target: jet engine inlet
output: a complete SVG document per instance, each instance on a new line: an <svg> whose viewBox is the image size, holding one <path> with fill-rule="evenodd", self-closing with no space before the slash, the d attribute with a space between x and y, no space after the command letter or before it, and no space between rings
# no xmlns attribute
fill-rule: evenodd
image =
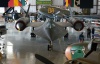
<svg viewBox="0 0 100 64"><path fill-rule="evenodd" d="M26 23L25 25L24 21L20 20L16 22L15 27L17 30L22 31L26 28Z"/></svg>
<svg viewBox="0 0 100 64"><path fill-rule="evenodd" d="M84 27L84 23L81 21L77 21L73 24L73 28L77 31L79 31L83 30Z"/></svg>

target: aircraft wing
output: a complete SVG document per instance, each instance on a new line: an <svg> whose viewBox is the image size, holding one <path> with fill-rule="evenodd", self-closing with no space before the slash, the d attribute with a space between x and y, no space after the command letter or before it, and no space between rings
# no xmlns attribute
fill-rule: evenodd
<svg viewBox="0 0 100 64"><path fill-rule="evenodd" d="M69 27L73 26L71 23L67 22L54 22L57 24L63 27Z"/></svg>
<svg viewBox="0 0 100 64"><path fill-rule="evenodd" d="M45 23L41 26L35 28L33 32L35 32L33 33L44 38L49 41L53 41L65 35L66 35L67 31L64 29L65 28L59 25L55 23L57 22L47 21L45 22L43 22Z"/></svg>
<svg viewBox="0 0 100 64"><path fill-rule="evenodd" d="M68 22L54 22L57 24L63 27L68 27L72 26L72 24ZM28 26L37 27L42 26L40 25L44 24L44 22L31 22L33 23L29 23Z"/></svg>
<svg viewBox="0 0 100 64"><path fill-rule="evenodd" d="M29 23L28 26L37 27L41 26L44 22L31 22L33 23Z"/></svg>

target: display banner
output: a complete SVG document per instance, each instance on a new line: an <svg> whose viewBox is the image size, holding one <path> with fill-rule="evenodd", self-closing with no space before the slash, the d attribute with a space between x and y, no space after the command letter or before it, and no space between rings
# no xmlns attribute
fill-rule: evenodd
<svg viewBox="0 0 100 64"><path fill-rule="evenodd" d="M36 4L52 4L52 1L50 0L36 0Z"/></svg>
<svg viewBox="0 0 100 64"><path fill-rule="evenodd" d="M22 6L22 4L18 1L20 0L10 0L8 3L8 7L13 7L18 6Z"/></svg>
<svg viewBox="0 0 100 64"><path fill-rule="evenodd" d="M25 6L26 5L28 0L9 0L8 5L8 7L12 7L19 6Z"/></svg>
<svg viewBox="0 0 100 64"><path fill-rule="evenodd" d="M68 7L69 4L71 7L74 7L74 0L63 0L64 4L63 2L64 6Z"/></svg>
<svg viewBox="0 0 100 64"><path fill-rule="evenodd" d="M93 0L80 0L80 8L93 8Z"/></svg>
<svg viewBox="0 0 100 64"><path fill-rule="evenodd" d="M10 7L21 6L25 6L27 4L28 0L0 0L0 7Z"/></svg>
<svg viewBox="0 0 100 64"><path fill-rule="evenodd" d="M76 8L80 8L80 0L74 0L74 7Z"/></svg>

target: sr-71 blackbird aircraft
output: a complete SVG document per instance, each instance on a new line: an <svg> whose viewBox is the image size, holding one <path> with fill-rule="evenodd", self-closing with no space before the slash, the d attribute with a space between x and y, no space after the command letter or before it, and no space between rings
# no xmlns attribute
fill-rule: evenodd
<svg viewBox="0 0 100 64"><path fill-rule="evenodd" d="M67 33L67 31L63 28L68 27L72 27L77 31L81 31L84 27L84 26L83 22L79 20L75 20L74 18L70 18L68 22L54 22L53 17L54 19L54 14L58 14L58 12L55 12L55 9L51 7L50 7L46 10L41 11L42 8L39 10L41 13L45 15L46 19L46 21L44 22L34 22L30 23L30 19L27 17L23 17L18 19L15 25L15 28L20 31L23 31L26 27L31 26L35 28L33 32L35 32L33 33L39 36L44 38L49 41L50 45L48 45L48 50L52 50L53 46L53 41L57 39L66 35ZM50 9L54 9L54 12L50 12L48 10ZM49 12L45 12L46 11L47 11ZM59 10L61 10L60 8Z"/></svg>
<svg viewBox="0 0 100 64"><path fill-rule="evenodd" d="M92 15L93 16L86 15L88 16L81 16L83 15L77 16L72 16L71 8L70 10L69 8L70 11L59 9L61 8L57 8L52 6L46 6L44 7L39 9L38 13L45 16L46 18L46 22L34 22L30 23L30 21L29 17L23 17L18 19L15 25L15 28L20 31L23 31L26 27L31 26L35 28L33 32L34 34L44 38L45 39L49 41L50 45L48 45L48 50L52 50L53 48L53 41L61 37L65 36L67 32L64 28L67 27L73 27L76 31L80 31L84 28L84 24L83 21L75 18L73 17L76 17L81 18L79 17L83 18L81 17L86 18L86 17L91 18L96 18L94 17L98 18L97 17ZM56 16L59 16L63 18L68 19L68 22L55 22L55 20L54 20Z"/></svg>
<svg viewBox="0 0 100 64"><path fill-rule="evenodd" d="M27 17L23 17L18 19L15 25L16 29L20 31L23 31L26 27L31 26L35 28L33 32L35 34L39 36L44 38L49 41L50 45L48 45L48 50L52 49L53 45L52 46L53 41L61 37L66 35L67 33L67 31L63 28L68 27L73 27L76 31L80 31L84 28L84 24L83 21L81 21L77 19L74 18L75 16L73 18L72 13L70 8L70 12L69 12L66 10L61 10L63 9L52 7L53 6L48 6L40 9L39 8L39 13L45 16L46 18L46 22L34 22L30 23L30 19ZM56 20L52 20L56 18L54 17L58 15L61 16L64 18L66 18L69 20L67 21L69 22L53 22ZM68 18L67 18L67 15L69 15L70 13L70 17ZM84 15L83 19L85 17ZM64 12L66 11L66 13Z"/></svg>

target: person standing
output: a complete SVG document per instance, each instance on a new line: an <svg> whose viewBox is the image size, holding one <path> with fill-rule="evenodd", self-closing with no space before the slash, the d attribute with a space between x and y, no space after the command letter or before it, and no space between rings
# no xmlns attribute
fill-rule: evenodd
<svg viewBox="0 0 100 64"><path fill-rule="evenodd" d="M94 36L93 36L95 32L95 28L93 26L92 31L92 38L94 38Z"/></svg>
<svg viewBox="0 0 100 64"><path fill-rule="evenodd" d="M91 29L89 27L87 30L87 38L90 38L91 40Z"/></svg>
<svg viewBox="0 0 100 64"><path fill-rule="evenodd" d="M84 37L83 32L79 35L79 39L80 43L83 43L84 41Z"/></svg>

